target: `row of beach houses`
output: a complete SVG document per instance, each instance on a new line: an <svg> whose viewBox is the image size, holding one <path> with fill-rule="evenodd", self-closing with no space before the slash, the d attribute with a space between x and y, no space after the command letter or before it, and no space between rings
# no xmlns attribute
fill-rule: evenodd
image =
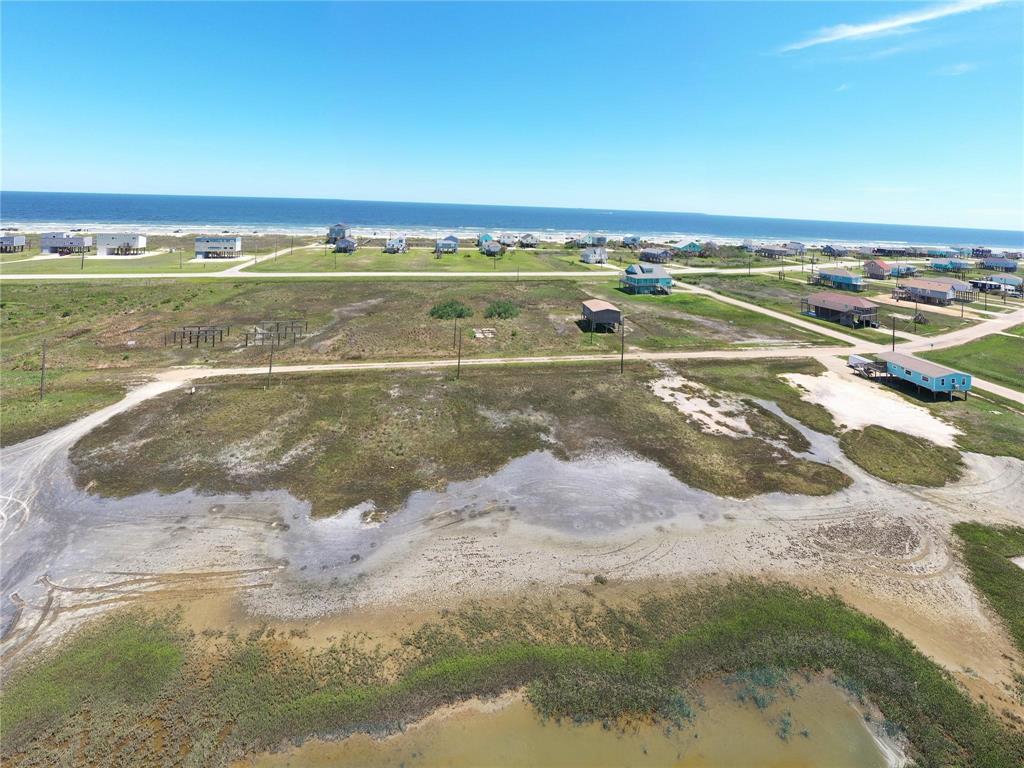
<svg viewBox="0 0 1024 768"><path fill-rule="evenodd" d="M98 234L94 237L71 232L48 232L40 234L40 253L47 254L67 255L74 254L83 254L91 251L95 243L96 254L102 256L138 255L145 253L147 240L146 235L121 233ZM26 235L2 235L0 239L0 253L15 253L25 251L27 246Z"/></svg>
<svg viewBox="0 0 1024 768"><path fill-rule="evenodd" d="M1024 278L1006 273L996 273L968 279L950 276L916 277L917 269L911 265L900 265L892 267L878 259L864 264L867 277L875 279L899 278L892 292L894 298L928 304L945 306L955 301L968 302L976 300L979 294L995 292L1011 294L1024 293ZM840 267L822 267L808 277L809 283L840 291L860 292L866 288L865 276Z"/></svg>

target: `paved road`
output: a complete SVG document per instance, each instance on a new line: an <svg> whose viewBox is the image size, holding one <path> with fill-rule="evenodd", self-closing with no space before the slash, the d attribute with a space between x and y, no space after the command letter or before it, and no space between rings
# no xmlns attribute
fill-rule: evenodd
<svg viewBox="0 0 1024 768"><path fill-rule="evenodd" d="M500 271L492 270L470 271L383 271L251 272L246 269L254 264L254 260L246 260L216 272L124 273L16 274L0 274L0 281L73 280L118 280L252 278L258 279L277 278L331 278L352 279L356 278L395 279L423 278L428 279L506 279L551 278L587 280L607 280L617 266L602 270L526 271ZM749 274L746 268L698 267L669 267L668 271L675 276L684 276L706 274ZM802 266L797 265L774 265L750 269L750 274L776 274L780 271L799 271ZM289 252L289 248L257 258L259 262ZM839 266L849 266L858 262L838 262Z"/></svg>

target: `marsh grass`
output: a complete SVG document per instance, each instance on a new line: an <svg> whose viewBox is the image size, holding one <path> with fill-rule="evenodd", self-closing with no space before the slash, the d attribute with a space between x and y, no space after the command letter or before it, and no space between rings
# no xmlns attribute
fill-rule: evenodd
<svg viewBox="0 0 1024 768"><path fill-rule="evenodd" d="M970 572L972 581L1003 621L1017 648L1024 653L1024 570L1009 559L1024 556L1024 527L1014 526L990 526L979 523L963 522L955 525L953 530L963 543L962 556Z"/></svg>
<svg viewBox="0 0 1024 768"><path fill-rule="evenodd" d="M309 737L391 731L445 704L525 687L528 699L542 716L578 722L638 717L678 723L693 711L687 699L703 680L729 674L759 690L786 685L785 677L797 671L831 671L854 684L907 734L919 766L1016 766L1024 757L1024 736L1003 730L984 706L972 702L945 672L885 625L847 607L838 598L809 593L787 586L742 581L698 590L662 588L627 606L528 599L497 605L469 605L402 636L388 652L364 638L346 637L326 648L301 650L279 637L263 632L231 640L186 636L174 617L148 618L133 614L97 625L83 653L82 636L45 655L10 679L2 704L5 723L13 716L18 727L6 734L2 752L10 765L43 765L56 748L67 755L66 764L129 765L144 747L152 765L222 765L241 755ZM137 670L152 657L187 660L179 675L169 662L157 665L158 675ZM70 701L53 682L60 678L81 693ZM94 706L101 698L120 697L116 710ZM32 700L32 718L20 714Z"/></svg>
<svg viewBox="0 0 1024 768"><path fill-rule="evenodd" d="M876 425L869 425L860 430L850 430L841 435L839 443L845 455L866 471L889 482L932 487L940 487L961 477L964 467L960 452L953 448L938 445L924 438L898 432Z"/></svg>
<svg viewBox="0 0 1024 768"><path fill-rule="evenodd" d="M440 372L384 372L292 374L267 390L239 378L205 382L195 396L176 391L146 402L99 427L74 446L71 455L79 484L95 483L94 492L120 497L148 490L174 492L188 488L214 492L286 489L311 503L315 515L329 515L371 499L380 515L396 509L414 490L441 488L448 482L471 479L495 471L510 459L541 449L566 459L592 454L596 445L657 461L683 482L722 495L745 497L773 490L822 496L846 486L850 479L831 467L801 458L761 438L781 438L795 450L804 448L803 437L771 413L754 409L760 436L737 439L706 433L652 393L647 385L658 373L646 364L636 364L624 374L590 364L476 369L457 380ZM144 439L147 450L125 462L122 447ZM366 456L375 456L375 471L366 472Z"/></svg>

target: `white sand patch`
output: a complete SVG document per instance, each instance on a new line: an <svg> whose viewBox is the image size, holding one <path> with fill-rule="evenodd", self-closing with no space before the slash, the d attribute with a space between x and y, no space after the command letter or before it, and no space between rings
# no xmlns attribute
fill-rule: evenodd
<svg viewBox="0 0 1024 768"><path fill-rule="evenodd" d="M650 386L655 395L698 423L704 432L735 437L751 436L753 432L746 419L745 413L747 409L741 401L727 395L712 392L705 386L675 373L666 367L657 366L665 376L652 382Z"/></svg>
<svg viewBox="0 0 1024 768"><path fill-rule="evenodd" d="M1019 567L1024 569L1024 556L1017 557L1011 558L1011 561Z"/></svg>
<svg viewBox="0 0 1024 768"><path fill-rule="evenodd" d="M782 377L797 386L801 391L803 399L823 406L833 415L837 422L850 429L857 429L869 425L878 425L900 432L925 438L939 445L951 447L955 446L955 437L961 432L953 426L937 418L926 408L912 404L895 394L865 381L846 377L831 371L818 376L803 374L786 374Z"/></svg>

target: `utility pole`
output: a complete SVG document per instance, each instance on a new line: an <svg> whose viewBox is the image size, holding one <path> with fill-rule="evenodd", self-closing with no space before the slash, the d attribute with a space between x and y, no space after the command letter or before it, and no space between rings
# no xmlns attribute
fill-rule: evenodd
<svg viewBox="0 0 1024 768"><path fill-rule="evenodd" d="M80 269L84 271L85 251L84 247L81 253L81 265Z"/></svg>
<svg viewBox="0 0 1024 768"><path fill-rule="evenodd" d="M271 382L271 378L273 362L274 343L272 339L270 347L270 353L267 384L266 388L269 389Z"/></svg>
<svg viewBox="0 0 1024 768"><path fill-rule="evenodd" d="M456 347L458 338L458 318L455 318L453 332L453 349Z"/></svg>
<svg viewBox="0 0 1024 768"><path fill-rule="evenodd" d="M917 320L918 316L918 302L915 297L915 312L913 320L913 331L916 335Z"/></svg>
<svg viewBox="0 0 1024 768"><path fill-rule="evenodd" d="M620 340L620 374L624 374L624 336L625 318L623 314L621 319Z"/></svg>
<svg viewBox="0 0 1024 768"><path fill-rule="evenodd" d="M44 337L42 344L41 366L39 398L41 402L44 396L45 386L46 356L47 341Z"/></svg>
<svg viewBox="0 0 1024 768"><path fill-rule="evenodd" d="M462 337L459 333L458 339L458 343L457 350L458 348L457 367L457 376L456 374L457 381L460 377L461 369L461 347Z"/></svg>
<svg viewBox="0 0 1024 768"><path fill-rule="evenodd" d="M895 316L891 316L892 334L892 342L891 347L894 352L895 349L895 327L896 321Z"/></svg>

